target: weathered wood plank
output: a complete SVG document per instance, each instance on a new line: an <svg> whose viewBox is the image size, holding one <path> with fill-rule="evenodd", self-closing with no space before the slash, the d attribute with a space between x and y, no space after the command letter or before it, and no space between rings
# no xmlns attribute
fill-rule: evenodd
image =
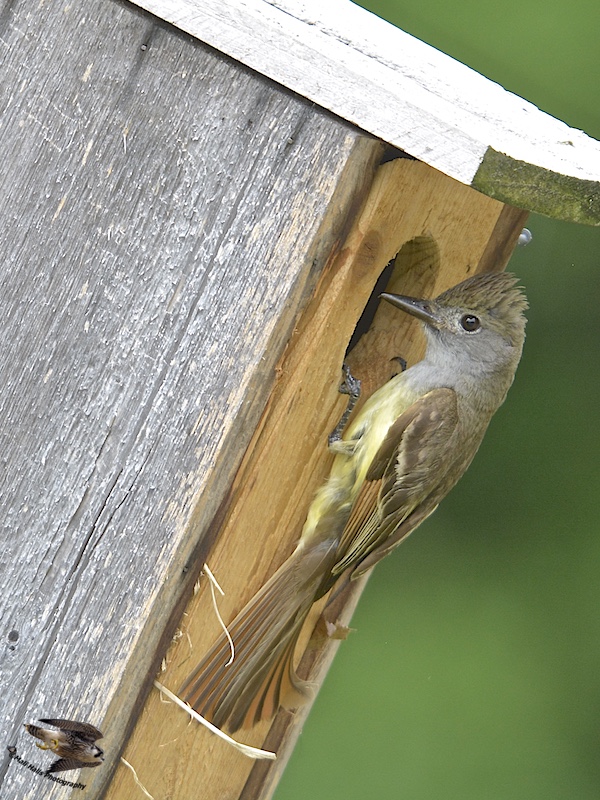
<svg viewBox="0 0 600 800"><path fill-rule="evenodd" d="M527 214L493 201L418 162L401 159L380 167L367 202L333 264L324 273L313 297L299 319L277 372L280 376L233 484L231 504L208 562L227 593L218 603L224 618L229 621L290 552L296 542L312 496L327 474L331 461L325 442L345 404L336 391L344 350L380 273L393 257L402 251L391 288L409 293L434 294L477 270L503 268ZM124 754L154 797L169 797L173 800L239 798L254 800L270 796L300 731L309 706L294 715L282 711L271 726L265 723L237 736L245 742L278 752L277 762L253 763L189 719L179 708L163 703L156 691L151 694ZM401 354L412 362L420 357L422 340L418 325L389 307L380 308L372 327L348 357L354 373L363 380L365 398L394 372L393 357ZM181 635L168 653L161 681L175 691L220 631L205 580L181 621ZM299 670L319 687L339 642L321 639L308 646ZM105 799L120 800L133 792L132 774L120 766ZM362 586L353 586L352 597L343 596L337 609L347 623ZM304 649L319 615L316 608L304 631ZM418 236L411 246L402 245Z"/></svg>
<svg viewBox="0 0 600 800"><path fill-rule="evenodd" d="M60 6L23 0L8 7L1 19L0 97L3 157L0 162L1 293L0 398L3 529L0 614L5 641L0 672L1 739L44 767L47 761L23 732L22 723L43 716L84 719L103 727L109 706L112 712L103 745L114 758L154 670L162 636L192 572L185 572L218 509L269 396L275 369L297 317L330 255L352 221L381 151L380 144L137 9L114 2L95 3L93 15L86 0ZM68 791L10 763L4 751L0 779L2 800L65 797Z"/></svg>
<svg viewBox="0 0 600 800"><path fill-rule="evenodd" d="M133 0L136 4L358 126L454 178L504 202L564 219L591 224L600 224L600 144L476 72L346 0L210 0Z"/></svg>

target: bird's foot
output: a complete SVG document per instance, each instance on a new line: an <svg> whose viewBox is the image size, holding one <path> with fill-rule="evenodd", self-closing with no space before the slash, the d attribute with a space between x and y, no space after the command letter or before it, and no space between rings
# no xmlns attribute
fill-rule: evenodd
<svg viewBox="0 0 600 800"><path fill-rule="evenodd" d="M391 359L391 361L397 361L400 366L400 371L401 373L407 370L407 362L403 357L399 356L396 356Z"/></svg>
<svg viewBox="0 0 600 800"><path fill-rule="evenodd" d="M347 364L343 364L342 371L344 376L343 380L338 389L340 393L345 394L349 397L347 406L342 416L334 429L330 434L328 438L328 442L330 446L341 440L343 432L350 416L360 396L361 390L361 382L352 375Z"/></svg>

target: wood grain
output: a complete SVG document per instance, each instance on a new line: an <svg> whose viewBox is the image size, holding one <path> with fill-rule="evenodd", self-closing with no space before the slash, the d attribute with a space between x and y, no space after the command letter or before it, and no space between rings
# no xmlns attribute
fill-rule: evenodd
<svg viewBox="0 0 600 800"><path fill-rule="evenodd" d="M227 594L218 603L225 620L229 620L288 555L296 541L314 491L325 478L331 461L325 441L345 405L336 390L343 353L380 273L399 252L390 287L411 294L422 292L435 294L485 266L489 268L491 241L498 255L494 268L501 269L527 215L474 192L419 162L401 159L382 165L375 178L367 202L339 252L322 274L313 296L297 322L278 369L278 380L233 483L229 505L216 543L207 560ZM270 797L300 731L309 707L293 715L281 711L271 727L264 723L239 737L247 743L278 751L277 762L252 762L197 725L189 725L185 713L151 693L124 754L153 796L183 800L200 795L207 800L239 797L249 800ZM364 381L366 397L397 369L392 357L402 355L411 363L420 356L422 342L418 326L383 305L375 318L370 333L363 337L350 355L354 373ZM204 579L181 620L180 634L166 655L166 667L159 679L175 691L220 631ZM315 608L305 628L300 672L319 686L339 643L319 635L310 639L322 607ZM338 599L332 616L347 624L363 584L355 585ZM105 797L118 800L134 791L130 773L120 766Z"/></svg>
<svg viewBox="0 0 600 800"><path fill-rule="evenodd" d="M502 201L562 219L590 224L600 224L600 143L539 110L535 105L513 94L478 73L347 0L212 0L133 0L138 5L352 123L456 179Z"/></svg>
<svg viewBox="0 0 600 800"><path fill-rule="evenodd" d="M0 352L1 490L3 520L0 616L5 644L2 653L0 739L42 767L50 762L21 728L40 717L83 719L103 729L107 760L95 779L106 780L163 655L162 638L171 636L174 610L197 576L190 570L210 544L211 526L271 393L276 368L301 310L360 207L383 146L187 36L124 4L104 1L91 10L86 0L66 4L13 3L2 13L0 103L2 107ZM2 800L65 797L69 791L23 769L3 752L0 776Z"/></svg>

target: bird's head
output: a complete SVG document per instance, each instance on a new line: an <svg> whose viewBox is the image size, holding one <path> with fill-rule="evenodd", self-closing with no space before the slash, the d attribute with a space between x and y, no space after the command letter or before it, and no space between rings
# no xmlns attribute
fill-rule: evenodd
<svg viewBox="0 0 600 800"><path fill-rule="evenodd" d="M422 299L400 295L384 293L380 297L422 321L428 340L427 356L435 361L458 362L467 370L488 372L516 366L520 357L525 336L527 300L514 275L507 273L482 273L469 278L445 291L433 299Z"/></svg>

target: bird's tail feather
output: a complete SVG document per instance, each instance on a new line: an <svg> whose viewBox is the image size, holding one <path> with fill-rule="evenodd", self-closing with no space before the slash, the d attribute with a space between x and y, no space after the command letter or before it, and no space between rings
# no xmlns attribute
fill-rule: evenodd
<svg viewBox="0 0 600 800"><path fill-rule="evenodd" d="M223 634L181 687L180 694L196 711L219 727L225 727L232 732L273 717L280 705L290 709L298 708L310 695L309 685L296 676L293 664L295 647L301 628L311 606L323 572L323 560L331 557L332 548L320 546L310 552L294 553L248 603L228 627L235 649L234 661L227 666L230 655L229 641Z"/></svg>

